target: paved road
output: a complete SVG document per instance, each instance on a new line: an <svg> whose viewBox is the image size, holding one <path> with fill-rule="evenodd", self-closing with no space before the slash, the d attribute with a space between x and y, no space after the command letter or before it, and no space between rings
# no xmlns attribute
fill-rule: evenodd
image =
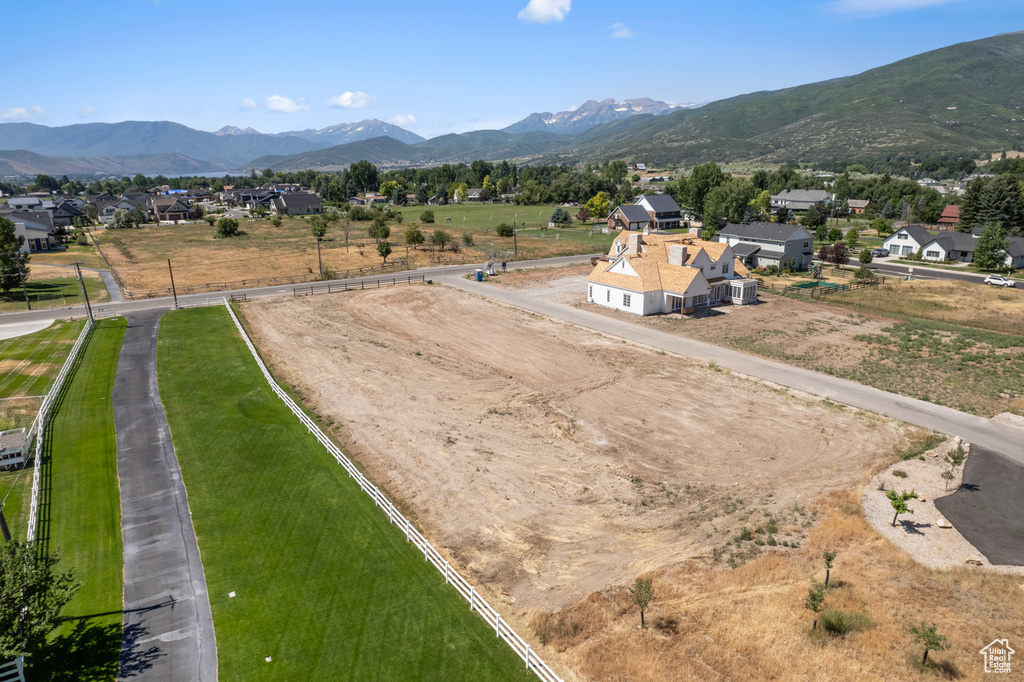
<svg viewBox="0 0 1024 682"><path fill-rule="evenodd" d="M936 499L935 504L939 510L971 544L981 551L993 565L1024 565L1024 517L1019 513L1021 491L1024 487L1024 468L997 453L973 446L963 472L963 486L952 495Z"/></svg>
<svg viewBox="0 0 1024 682"><path fill-rule="evenodd" d="M901 396L831 376L793 367L710 344L685 338L538 298L532 292L511 290L469 281L457 276L444 275L437 278L442 283L504 303L584 327L704 362L715 361L721 366L737 372L881 414L943 433L961 436L973 444L997 451L1024 465L1024 434L1018 429L939 405Z"/></svg>
<svg viewBox="0 0 1024 682"><path fill-rule="evenodd" d="M916 265L907 265L899 263L884 261L877 261L867 265L878 274L888 276L904 277L908 275L915 279L958 281L965 281L987 286L983 282L985 275L967 272L961 272Z"/></svg>
<svg viewBox="0 0 1024 682"><path fill-rule="evenodd" d="M217 678L216 644L204 573L191 520L187 497L157 388L156 363L157 330L162 310L128 314L128 327L119 358L113 393L124 552L124 640L122 644L121 677L164 682L205 682Z"/></svg>

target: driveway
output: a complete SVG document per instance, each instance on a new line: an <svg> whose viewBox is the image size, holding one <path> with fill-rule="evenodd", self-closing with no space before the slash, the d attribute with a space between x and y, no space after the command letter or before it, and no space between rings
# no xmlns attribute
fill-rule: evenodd
<svg viewBox="0 0 1024 682"><path fill-rule="evenodd" d="M1024 467L998 453L972 445L970 455L965 464L962 486L952 495L936 499L935 505L948 521L994 565L1024 565L1024 516L1019 512L1024 486Z"/></svg>

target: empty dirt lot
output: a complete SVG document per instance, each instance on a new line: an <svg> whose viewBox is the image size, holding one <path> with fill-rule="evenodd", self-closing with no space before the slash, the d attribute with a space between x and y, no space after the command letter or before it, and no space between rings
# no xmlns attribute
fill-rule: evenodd
<svg viewBox="0 0 1024 682"><path fill-rule="evenodd" d="M312 299L249 304L244 310L259 346L275 367L334 427L369 473L409 507L425 531L480 583L522 612L563 608L611 584L621 584L644 572L723 545L737 525L775 522L777 540L801 538L811 517L803 507L829 488L855 486L894 451L903 438L898 424L775 388L437 286L414 286Z"/></svg>

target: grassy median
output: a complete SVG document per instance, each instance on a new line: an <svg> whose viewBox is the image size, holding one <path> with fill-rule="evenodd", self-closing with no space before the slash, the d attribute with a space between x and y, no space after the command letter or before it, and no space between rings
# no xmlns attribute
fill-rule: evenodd
<svg viewBox="0 0 1024 682"><path fill-rule="evenodd" d="M31 679L64 680L111 680L117 678L122 626L123 569L116 441L112 400L112 392L119 353L126 327L124 318L99 321L57 401L50 426L46 433L43 450L38 538L47 551L60 550L63 568L72 568L82 587L63 611L65 621L52 637L45 651L28 660Z"/></svg>
<svg viewBox="0 0 1024 682"><path fill-rule="evenodd" d="M463 680L530 679L522 663L404 538L271 391L224 309L210 308L168 313L161 321L157 361L160 392L184 478L207 581L217 637L219 674L222 680L298 679Z"/></svg>

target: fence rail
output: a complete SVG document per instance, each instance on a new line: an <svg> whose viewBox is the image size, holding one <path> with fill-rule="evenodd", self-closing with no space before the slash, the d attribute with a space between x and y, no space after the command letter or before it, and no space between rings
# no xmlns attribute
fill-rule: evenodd
<svg viewBox="0 0 1024 682"><path fill-rule="evenodd" d="M82 348L94 324L91 319L86 318L84 326L51 388L42 402L38 412L26 436L26 444L35 443L30 448L31 455L29 461L34 460L33 476L27 538L28 542L34 542L36 535L36 525L38 514L41 470L40 463L43 444L43 437L50 410Z"/></svg>
<svg viewBox="0 0 1024 682"><path fill-rule="evenodd" d="M25 682L24 669L24 660L22 656L21 656L7 663L0 664L0 682Z"/></svg>
<svg viewBox="0 0 1024 682"><path fill-rule="evenodd" d="M308 430L331 454L363 490L388 517L389 521L406 534L406 539L423 552L424 560L432 564L469 604L471 609L479 614L495 631L497 637L503 639L525 663L526 667L546 682L562 682L555 672L536 654L528 643L515 632L475 589L429 542L376 486L362 474L340 449L324 434L318 426L280 387L272 376L226 298L222 300L239 332L271 388Z"/></svg>
<svg viewBox="0 0 1024 682"><path fill-rule="evenodd" d="M189 309L201 307L218 306L224 302L225 298L223 296L218 298L189 299L182 301L176 301L174 304L173 309L177 310L184 309Z"/></svg>
<svg viewBox="0 0 1024 682"><path fill-rule="evenodd" d="M354 282L330 283L293 288L293 297L300 297L321 294L325 294L356 290L380 288L382 286L392 286L403 283L408 284L415 282L425 282L425 276L394 277L390 279Z"/></svg>
<svg viewBox="0 0 1024 682"><path fill-rule="evenodd" d="M111 308L98 308L93 310L93 319L103 319L114 318L118 316L119 314L115 309Z"/></svg>

